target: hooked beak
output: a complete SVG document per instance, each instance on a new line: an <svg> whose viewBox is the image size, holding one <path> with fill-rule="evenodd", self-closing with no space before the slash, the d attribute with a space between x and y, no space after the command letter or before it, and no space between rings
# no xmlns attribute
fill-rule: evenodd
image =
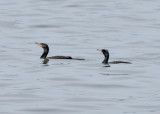
<svg viewBox="0 0 160 114"><path fill-rule="evenodd" d="M103 55L103 51L101 49L97 49L97 51L100 51Z"/></svg>
<svg viewBox="0 0 160 114"><path fill-rule="evenodd" d="M38 42L34 43L38 45L41 47L44 46L40 43L36 43Z"/></svg>

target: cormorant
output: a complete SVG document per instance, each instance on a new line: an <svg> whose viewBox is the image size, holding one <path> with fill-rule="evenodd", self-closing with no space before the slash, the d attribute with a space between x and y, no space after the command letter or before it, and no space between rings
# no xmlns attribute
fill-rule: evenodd
<svg viewBox="0 0 160 114"><path fill-rule="evenodd" d="M49 46L45 43L34 43L36 44L43 48L44 50L44 51L40 58L43 59L67 59L80 60L84 60L86 59L77 58L73 58L70 56L57 56L47 57L47 56L49 52Z"/></svg>
<svg viewBox="0 0 160 114"><path fill-rule="evenodd" d="M105 57L102 63L110 65L108 64L117 64L122 63L127 64L131 64L131 62L121 61L116 61L108 62L109 58L109 51L105 49L102 49L100 50L101 52L104 56ZM97 48L97 50L98 50L98 49Z"/></svg>

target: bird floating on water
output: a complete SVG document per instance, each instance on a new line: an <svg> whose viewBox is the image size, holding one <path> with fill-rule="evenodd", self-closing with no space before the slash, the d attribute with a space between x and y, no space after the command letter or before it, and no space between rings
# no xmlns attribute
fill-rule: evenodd
<svg viewBox="0 0 160 114"><path fill-rule="evenodd" d="M44 61L43 63L46 64L49 60L50 59L67 59L80 60L84 60L86 59L78 58L73 58L70 56L55 56L47 57L47 56L49 52L49 46L45 43L34 43L36 44L43 48L44 50L44 51L40 58L45 60Z"/></svg>
<svg viewBox="0 0 160 114"><path fill-rule="evenodd" d="M108 62L109 58L109 51L105 49L99 49L101 50L97 49L98 50L103 54L105 58L104 59L102 62L103 64L107 64L109 68L109 64L117 64L122 63L127 64L131 64L131 62L123 61L116 61Z"/></svg>

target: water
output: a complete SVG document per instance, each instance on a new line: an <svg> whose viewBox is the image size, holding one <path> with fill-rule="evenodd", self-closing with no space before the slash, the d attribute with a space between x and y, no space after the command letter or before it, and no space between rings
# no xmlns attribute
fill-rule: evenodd
<svg viewBox="0 0 160 114"><path fill-rule="evenodd" d="M160 55L159 50L160 44L159 33L160 25L160 16L158 15L160 10L160 0L123 0L119 1L115 0L44 0L25 0L21 1L17 0L0 0L0 30L1 34L0 39L0 50L1 54L0 59L0 109L0 114L54 114L101 114L160 114L160 86L159 81ZM49 56L56 55L68 55L75 57L85 58L85 61L63 60L51 60L45 66L39 58L43 50L33 43L36 42L46 42L50 47L50 51ZM110 61L117 60L123 60L132 62L132 64L114 64L108 68L101 64L104 56L96 50L102 48L110 50Z"/></svg>

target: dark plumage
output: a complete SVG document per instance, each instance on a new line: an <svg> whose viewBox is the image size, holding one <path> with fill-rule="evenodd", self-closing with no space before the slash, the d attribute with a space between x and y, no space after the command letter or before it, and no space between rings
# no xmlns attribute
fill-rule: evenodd
<svg viewBox="0 0 160 114"><path fill-rule="evenodd" d="M109 58L109 51L105 49L101 49L100 51L101 51L105 58L104 59L102 63L107 64L117 64L122 63L127 64L131 64L131 62L121 61L116 61L108 62Z"/></svg>
<svg viewBox="0 0 160 114"><path fill-rule="evenodd" d="M57 56L47 57L47 56L49 52L49 46L45 43L35 43L37 44L44 49L44 51L40 58L43 59L47 59L45 58L52 59L67 59L80 60L84 60L86 59L77 58L73 58L70 56Z"/></svg>

